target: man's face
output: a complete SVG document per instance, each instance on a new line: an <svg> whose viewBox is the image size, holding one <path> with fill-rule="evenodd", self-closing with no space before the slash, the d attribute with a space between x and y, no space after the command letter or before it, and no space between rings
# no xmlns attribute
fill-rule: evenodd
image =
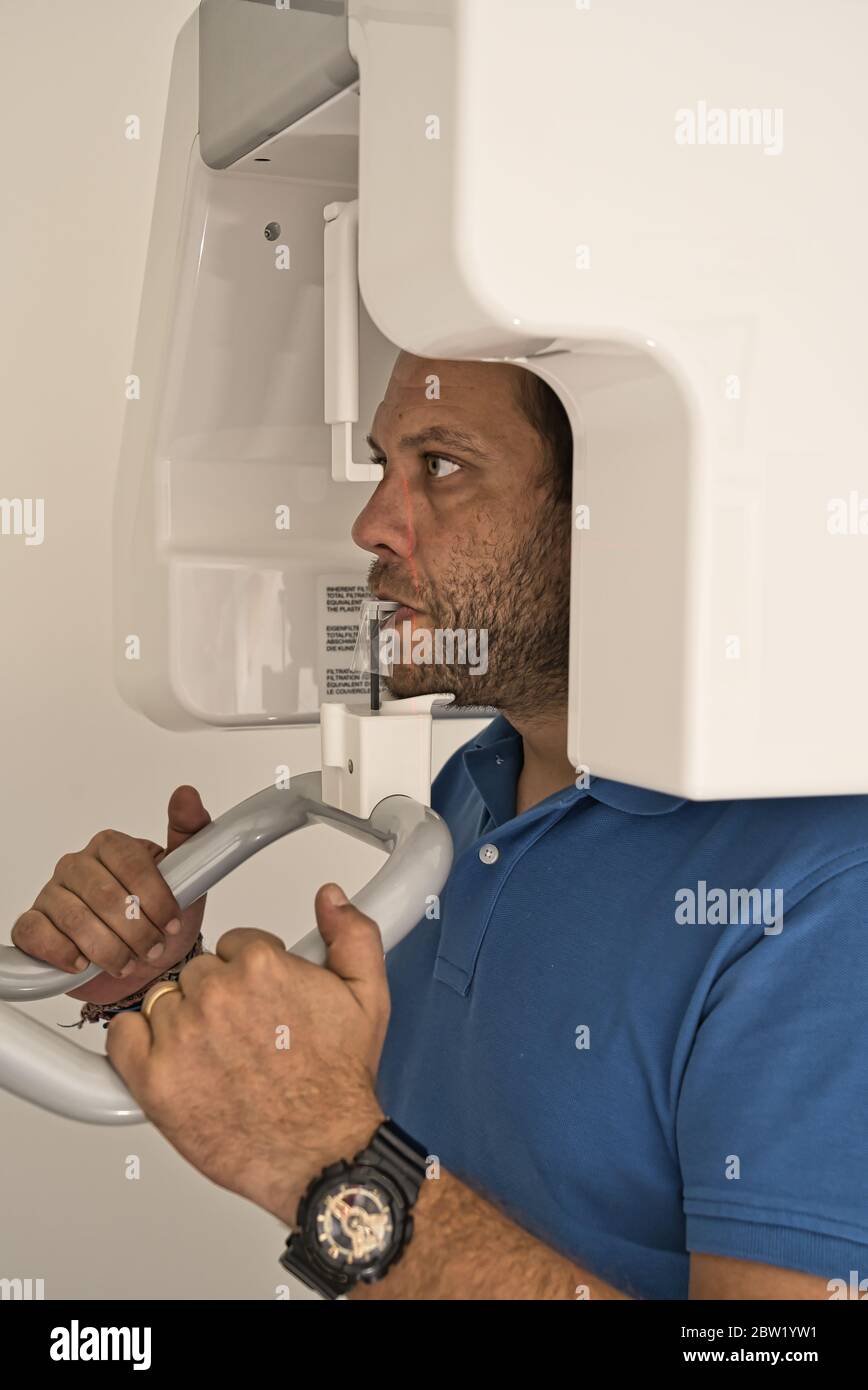
<svg viewBox="0 0 868 1390"><path fill-rule="evenodd" d="M411 639L401 647L428 656L420 629L430 629L430 660L397 664L386 684L392 696L401 697L438 692L453 693L456 706L486 706L527 714L564 704L567 695L568 655L570 505L553 501L551 467L544 443L523 412L516 391L519 365L426 359L400 353L368 436L374 458L384 466L384 477L352 528L353 541L376 556L368 580L372 594L399 601L415 611L398 615L397 634ZM437 631L466 632L470 660L457 660L461 647L436 644ZM480 659L483 632L487 641L487 671Z"/></svg>

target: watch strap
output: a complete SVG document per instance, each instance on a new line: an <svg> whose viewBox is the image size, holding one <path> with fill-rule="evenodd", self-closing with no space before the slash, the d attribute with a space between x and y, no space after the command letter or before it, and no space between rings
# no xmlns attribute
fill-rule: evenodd
<svg viewBox="0 0 868 1390"><path fill-rule="evenodd" d="M367 1147L355 1156L353 1164L382 1165L399 1185L410 1207L415 1203L427 1169L427 1152L390 1117L380 1124Z"/></svg>

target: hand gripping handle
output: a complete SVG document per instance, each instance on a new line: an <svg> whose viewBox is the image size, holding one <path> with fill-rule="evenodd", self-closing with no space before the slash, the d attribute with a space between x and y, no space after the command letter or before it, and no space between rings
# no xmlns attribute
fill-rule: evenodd
<svg viewBox="0 0 868 1390"><path fill-rule="evenodd" d="M351 901L378 924L386 953L424 916L428 896L440 894L448 876L452 858L452 840L445 822L429 808L405 796L389 796L380 801L366 821L322 802L320 772L293 777L286 788L269 787L231 808L162 860L158 867L183 911L236 868L270 843L311 823L325 823L388 852L388 860ZM8 1004L0 1004L0 1087L64 1117L97 1124L134 1124L146 1119L106 1057L85 1050ZM0 947L0 999L24 1002L65 994L103 972L94 964L76 976L45 965L13 947ZM325 946L316 928L291 947L292 953L319 965L325 962Z"/></svg>

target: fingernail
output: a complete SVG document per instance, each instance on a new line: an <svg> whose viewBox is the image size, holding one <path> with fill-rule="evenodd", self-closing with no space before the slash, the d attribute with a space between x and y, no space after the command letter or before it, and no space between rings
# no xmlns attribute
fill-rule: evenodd
<svg viewBox="0 0 868 1390"><path fill-rule="evenodd" d="M326 900L329 905L337 906L346 904L348 900L342 889L337 884L332 884L327 886L325 893Z"/></svg>
<svg viewBox="0 0 868 1390"><path fill-rule="evenodd" d="M120 972L120 977L124 977L130 974L135 968L136 964L135 960L131 960L124 966Z"/></svg>
<svg viewBox="0 0 868 1390"><path fill-rule="evenodd" d="M89 964L88 960L80 955L75 958L74 967L77 971L83 971Z"/></svg>
<svg viewBox="0 0 868 1390"><path fill-rule="evenodd" d="M146 954L146 958L149 960L155 960L165 951L165 943L159 942L152 947Z"/></svg>
<svg viewBox="0 0 868 1390"><path fill-rule="evenodd" d="M165 930L167 934L174 935L179 933L181 929L181 924L180 920L176 918L167 923Z"/></svg>

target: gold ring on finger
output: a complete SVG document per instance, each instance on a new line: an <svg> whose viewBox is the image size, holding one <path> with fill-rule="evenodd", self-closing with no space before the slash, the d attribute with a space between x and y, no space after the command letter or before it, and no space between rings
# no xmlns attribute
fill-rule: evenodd
<svg viewBox="0 0 868 1390"><path fill-rule="evenodd" d="M144 996L141 1008L142 1015L148 1019L156 1001L163 995L172 992L182 992L181 987L176 981L160 981Z"/></svg>

